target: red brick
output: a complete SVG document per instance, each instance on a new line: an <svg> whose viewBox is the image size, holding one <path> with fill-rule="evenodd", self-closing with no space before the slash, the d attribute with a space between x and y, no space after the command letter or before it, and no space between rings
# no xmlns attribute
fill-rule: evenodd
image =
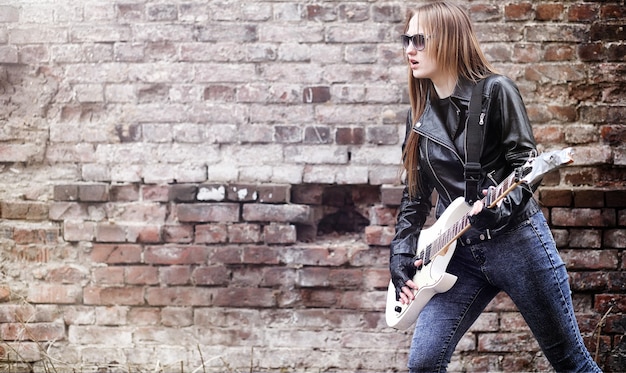
<svg viewBox="0 0 626 373"><path fill-rule="evenodd" d="M199 267L194 270L192 276L193 283L197 285L209 285L213 286L220 285L227 285L229 282L229 272L224 266L218 265L213 266L205 267Z"/></svg>
<svg viewBox="0 0 626 373"><path fill-rule="evenodd" d="M213 300L216 296L218 289L208 288L184 287L156 288L151 287L151 288L146 289L146 295L145 297L148 304L152 306L211 306L214 304Z"/></svg>
<svg viewBox="0 0 626 373"><path fill-rule="evenodd" d="M95 230L96 241L101 242L127 242L127 236L126 227L118 224L106 222L104 223L97 223Z"/></svg>
<svg viewBox="0 0 626 373"><path fill-rule="evenodd" d="M324 186L320 185L312 184L314 185L301 184L303 185L296 185L292 186L291 191L291 199L292 203L306 205L321 205L323 201Z"/></svg>
<svg viewBox="0 0 626 373"><path fill-rule="evenodd" d="M193 310L188 307L164 307L161 313L161 322L164 326L171 327L184 327L188 326L193 325Z"/></svg>
<svg viewBox="0 0 626 373"><path fill-rule="evenodd" d="M128 184L126 185L111 185L109 189L109 196L111 201L116 202L125 202L138 201L140 197L139 185L135 184Z"/></svg>
<svg viewBox="0 0 626 373"><path fill-rule="evenodd" d="M160 267L159 272L159 277L161 285L175 286L186 285L190 284L191 274L192 271L190 266L186 265L172 265L174 266Z"/></svg>
<svg viewBox="0 0 626 373"><path fill-rule="evenodd" d="M396 216L399 214L396 208L380 206L372 206L369 210L370 225L381 225L396 226Z"/></svg>
<svg viewBox="0 0 626 373"><path fill-rule="evenodd" d="M49 244L58 242L59 234L59 228L26 228L16 227L13 232L13 239L16 244Z"/></svg>
<svg viewBox="0 0 626 373"><path fill-rule="evenodd" d="M401 201L403 192L405 187L400 185L398 186L392 186L386 185L388 186L382 186L380 190L380 196L382 204L388 206L399 206Z"/></svg>
<svg viewBox="0 0 626 373"><path fill-rule="evenodd" d="M236 94L236 90L234 87L227 85L208 85L204 90L203 96L204 100L215 101L234 101Z"/></svg>
<svg viewBox="0 0 626 373"><path fill-rule="evenodd" d="M216 290L213 305L219 307L239 307L262 308L270 308L276 306L276 295L274 290L265 288L221 288Z"/></svg>
<svg viewBox="0 0 626 373"><path fill-rule="evenodd" d="M228 241L232 243L257 243L261 241L261 229L260 225L256 224L233 224L228 226Z"/></svg>
<svg viewBox="0 0 626 373"><path fill-rule="evenodd" d="M47 282L54 283L67 283L71 284L80 283L84 280L88 279L88 272L83 268L69 265L65 265L54 268L51 268L47 273L45 278Z"/></svg>
<svg viewBox="0 0 626 373"><path fill-rule="evenodd" d="M169 192L168 200L175 202L192 202L196 200L197 190L197 186L193 185L179 184L175 184L170 187Z"/></svg>
<svg viewBox="0 0 626 373"><path fill-rule="evenodd" d="M622 189L620 190L607 190L605 194L606 204L607 207L617 208L621 208L626 207L626 189Z"/></svg>
<svg viewBox="0 0 626 373"><path fill-rule="evenodd" d="M331 130L329 127L321 126L306 126L304 132L304 138L303 142L306 144L329 144L333 142L331 135ZM302 203L301 201L297 203Z"/></svg>
<svg viewBox="0 0 626 373"><path fill-rule="evenodd" d="M29 201L24 201L10 202L6 201L4 202L0 202L0 216L4 219L34 220L46 220L48 216L48 206L46 203Z"/></svg>
<svg viewBox="0 0 626 373"><path fill-rule="evenodd" d="M80 285L41 284L31 283L28 289L27 301L31 303L69 304L79 303L81 301L82 289Z"/></svg>
<svg viewBox="0 0 626 373"><path fill-rule="evenodd" d="M297 238L297 231L295 225L279 224L272 224L263 227L263 234L266 244L292 244L296 242Z"/></svg>
<svg viewBox="0 0 626 373"><path fill-rule="evenodd" d="M53 197L55 201L78 201L78 185L74 184L69 185L55 185L53 188Z"/></svg>
<svg viewBox="0 0 626 373"><path fill-rule="evenodd" d="M331 98L330 88L326 86L316 86L312 87L304 87L302 97L302 102L306 104L315 103L321 103L329 101Z"/></svg>
<svg viewBox="0 0 626 373"><path fill-rule="evenodd" d="M570 207L573 199L571 191L562 189L551 189L539 188L540 197L540 201L542 205L552 207L552 206L565 207Z"/></svg>
<svg viewBox="0 0 626 373"><path fill-rule="evenodd" d="M9 301L11 296L11 291L9 286L0 285L0 303L3 303Z"/></svg>
<svg viewBox="0 0 626 373"><path fill-rule="evenodd" d="M25 322L32 320L36 320L36 307L32 305L26 304L0 304L0 323Z"/></svg>
<svg viewBox="0 0 626 373"><path fill-rule="evenodd" d="M127 317L128 322L133 325L157 325L160 321L160 316L161 312L159 308L147 307L133 307L129 309Z"/></svg>
<svg viewBox="0 0 626 373"><path fill-rule="evenodd" d="M504 11L505 19L508 20L518 21L523 20L528 20L533 18L533 8L532 3L514 3L505 5Z"/></svg>
<svg viewBox="0 0 626 373"><path fill-rule="evenodd" d="M206 263L208 255L206 248L199 246L174 246L169 245L165 246L151 246L146 248L144 252L144 259L145 263L154 264L165 264L169 265L180 264L201 264Z"/></svg>
<svg viewBox="0 0 626 373"><path fill-rule="evenodd" d="M248 264L258 264L275 265L280 262L280 251L281 250L265 246L245 246L242 250L242 262Z"/></svg>
<svg viewBox="0 0 626 373"><path fill-rule="evenodd" d="M327 266L341 266L346 264L349 262L348 249L340 247L333 248L325 247L322 245L312 245L308 247L294 247L282 252L282 260L288 264L308 265Z"/></svg>
<svg viewBox="0 0 626 373"><path fill-rule="evenodd" d="M580 60L585 62L602 61L605 57L605 46L600 41L596 43L583 43L577 46L577 54Z"/></svg>
<svg viewBox="0 0 626 373"><path fill-rule="evenodd" d="M143 201L164 202L169 202L169 187L165 185L143 185L141 189L141 193Z"/></svg>
<svg viewBox="0 0 626 373"><path fill-rule="evenodd" d="M65 325L62 323L5 323L0 326L0 334L4 341L62 341L66 339L65 330Z"/></svg>
<svg viewBox="0 0 626 373"><path fill-rule="evenodd" d="M572 22L584 22L588 23L597 20L599 15L599 5L595 4L573 4L569 7L568 16L568 20Z"/></svg>
<svg viewBox="0 0 626 373"><path fill-rule="evenodd" d="M372 268L366 270L363 274L363 286L368 289L386 289L389 283L390 277L389 268Z"/></svg>
<svg viewBox="0 0 626 373"><path fill-rule="evenodd" d="M362 269L344 268L332 268L328 276L329 285L333 288L357 288L364 282L363 271Z"/></svg>
<svg viewBox="0 0 626 373"><path fill-rule="evenodd" d="M626 272L623 270L624 264L622 260L622 266L619 268L620 272L608 272L608 279L606 289L610 292L618 292L626 288Z"/></svg>
<svg viewBox="0 0 626 373"><path fill-rule="evenodd" d="M144 289L140 287L105 287L87 286L84 290L84 303L88 305L119 305L136 306L144 304Z"/></svg>
<svg viewBox="0 0 626 373"><path fill-rule="evenodd" d="M163 241L167 243L189 243L193 242L194 230L192 225L165 225L163 228Z"/></svg>
<svg viewBox="0 0 626 373"><path fill-rule="evenodd" d="M478 336L478 351L489 352L508 352L531 351L538 351L539 347L536 341L530 333L530 331L526 332L510 333L483 333Z"/></svg>
<svg viewBox="0 0 626 373"><path fill-rule="evenodd" d="M194 204L184 204L176 206L176 211L179 221L184 222L235 222L239 221L239 204L231 203L198 203Z"/></svg>
<svg viewBox="0 0 626 373"><path fill-rule="evenodd" d="M96 223L87 221L75 221L67 220L63 222L63 237L67 242L76 241L87 241L89 242L95 240L96 228Z"/></svg>
<svg viewBox="0 0 626 373"><path fill-rule="evenodd" d="M162 241L162 228L160 225L142 224L140 225L135 224L126 226L127 233L129 242L148 243L157 243Z"/></svg>
<svg viewBox="0 0 626 373"><path fill-rule="evenodd" d="M292 223L300 223L304 224L313 222L313 214L310 206L302 205L278 205L256 204L245 204L243 207L243 211L242 215L244 220L250 222L269 222Z"/></svg>
<svg viewBox="0 0 626 373"><path fill-rule="evenodd" d="M86 202L105 202L109 200L109 192L108 185L103 184L99 184L87 185L82 184L78 186L78 197L79 201Z"/></svg>
<svg viewBox="0 0 626 373"><path fill-rule="evenodd" d="M131 285L154 285L159 283L158 275L158 270L156 267L146 266L130 266L128 267L124 267L124 283Z"/></svg>
<svg viewBox="0 0 626 373"><path fill-rule="evenodd" d="M366 226L365 229L365 237L366 241L369 245L380 246L388 246L391 242L395 234L395 228L387 226Z"/></svg>
<svg viewBox="0 0 626 373"><path fill-rule="evenodd" d="M219 223L221 224L202 224L196 226L195 233L194 242L202 244L203 243L209 244L220 243L224 243L228 241L228 225Z"/></svg>
<svg viewBox="0 0 626 373"><path fill-rule="evenodd" d="M305 289L299 292L302 300L303 307L310 307L325 308L336 307L340 299L341 291L323 289L321 290L309 289Z"/></svg>
<svg viewBox="0 0 626 373"><path fill-rule="evenodd" d="M263 273L263 268L256 266L248 266L244 267L240 267L232 268L230 276L231 278L229 285L231 287L249 287L253 288L260 287L261 285Z"/></svg>
<svg viewBox="0 0 626 373"><path fill-rule="evenodd" d="M571 61L576 59L576 47L569 45L551 45L546 47L544 57L544 61Z"/></svg>
<svg viewBox="0 0 626 373"><path fill-rule="evenodd" d="M374 291L368 292L361 289L357 290L341 291L341 299L339 303L340 307L349 309L360 310L369 310L374 311L380 309L380 304L385 302L386 296L386 292L378 291Z"/></svg>
<svg viewBox="0 0 626 373"><path fill-rule="evenodd" d="M305 267L298 271L296 285L300 287L329 287L329 278L330 268L322 267Z"/></svg>
<svg viewBox="0 0 626 373"><path fill-rule="evenodd" d="M365 133L363 128L337 128L336 133L335 140L338 145L361 145L365 143Z"/></svg>
<svg viewBox="0 0 626 373"><path fill-rule="evenodd" d="M577 292L599 292L606 291L608 287L607 285L609 281L609 275L606 271L588 272L583 272L569 271L570 280L570 284L572 291Z"/></svg>
<svg viewBox="0 0 626 373"><path fill-rule="evenodd" d="M95 268L93 271L93 283L100 285L117 285L119 286L124 285L124 267L105 267L103 268Z"/></svg>
<svg viewBox="0 0 626 373"><path fill-rule="evenodd" d="M220 246L212 248L209 254L209 264L238 264L242 263L242 248L237 246Z"/></svg>
<svg viewBox="0 0 626 373"><path fill-rule="evenodd" d="M141 263L142 250L141 246L129 244L95 244L92 249L91 254L91 260L95 262L111 264L126 264Z"/></svg>
<svg viewBox="0 0 626 373"><path fill-rule="evenodd" d="M600 208L604 207L604 192L600 190L579 190L574 192L574 207Z"/></svg>
<svg viewBox="0 0 626 373"><path fill-rule="evenodd" d="M286 185L261 185L257 187L258 195L258 202L263 203L289 203L290 195L290 186Z"/></svg>
<svg viewBox="0 0 626 373"><path fill-rule="evenodd" d="M296 277L296 271L294 268L280 267L266 267L263 271L263 275L261 279L260 285L264 287L283 287L287 284L295 283Z"/></svg>
<svg viewBox="0 0 626 373"><path fill-rule="evenodd" d="M595 269L617 269L619 262L619 252L616 250L611 250L604 249L600 250L561 250L561 255L569 270L578 269L584 269L588 270Z"/></svg>
<svg viewBox="0 0 626 373"><path fill-rule="evenodd" d="M564 10L564 5L559 3L546 3L542 4L536 4L536 19L542 21L554 21L561 20L563 16Z"/></svg>
<svg viewBox="0 0 626 373"><path fill-rule="evenodd" d="M582 227L600 227L615 226L615 214L613 210L609 209L598 209L578 208L574 209L562 208L552 208L551 218L551 223L557 226Z"/></svg>
<svg viewBox="0 0 626 373"><path fill-rule="evenodd" d="M603 237L604 247L624 249L626 247L626 229L611 229L605 231Z"/></svg>
<svg viewBox="0 0 626 373"><path fill-rule="evenodd" d="M306 5L306 19L309 20L323 21L327 21L336 20L337 16L336 10L334 6L310 5Z"/></svg>
<svg viewBox="0 0 626 373"><path fill-rule="evenodd" d="M574 229L570 229L569 234L569 247L574 248L600 248L602 244L602 239L601 232L597 230Z"/></svg>
<svg viewBox="0 0 626 373"><path fill-rule="evenodd" d="M258 189L257 185L249 184L233 184L235 185L230 185L226 188L227 200L235 202L253 202L258 200L259 196Z"/></svg>
<svg viewBox="0 0 626 373"><path fill-rule="evenodd" d="M611 313L626 312L626 294L614 294L607 293L603 294L596 294L594 297L594 308L598 313L605 314L610 308L613 312Z"/></svg>
<svg viewBox="0 0 626 373"><path fill-rule="evenodd" d="M357 267L381 267L385 268L388 266L389 254L389 247L370 246L365 243L358 245L354 245L351 249L350 265Z"/></svg>
<svg viewBox="0 0 626 373"><path fill-rule="evenodd" d="M302 128L299 126L287 126L279 125L274 127L274 142L283 144L300 143L302 140Z"/></svg>

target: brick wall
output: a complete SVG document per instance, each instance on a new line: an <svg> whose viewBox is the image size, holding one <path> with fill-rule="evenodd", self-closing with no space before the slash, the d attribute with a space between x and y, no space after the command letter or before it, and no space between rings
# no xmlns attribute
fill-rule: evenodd
<svg viewBox="0 0 626 373"><path fill-rule="evenodd" d="M308 2L284 1L239 2L235 1L0 0L0 364L2 370L161 371L396 371L404 369L410 334L385 327L383 311L388 278L387 257L399 195L399 158L407 107L406 72L397 40L408 4L400 1ZM606 372L625 371L626 248L626 84L625 1L483 1L462 2L470 11L484 49L496 66L520 85L541 149L574 147L576 164L547 176L537 194L568 267L578 320L589 349ZM456 371L528 371L549 369L524 322L507 296L499 295L460 343L450 369Z"/></svg>

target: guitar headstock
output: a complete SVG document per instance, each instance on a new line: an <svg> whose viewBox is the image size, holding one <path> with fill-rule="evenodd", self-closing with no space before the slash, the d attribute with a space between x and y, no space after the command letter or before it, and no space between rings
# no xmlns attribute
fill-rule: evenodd
<svg viewBox="0 0 626 373"><path fill-rule="evenodd" d="M530 185L535 184L544 175L549 172L569 164L573 162L573 148L566 148L561 150L556 150L542 153L536 157L532 157L521 167L522 175L520 180Z"/></svg>

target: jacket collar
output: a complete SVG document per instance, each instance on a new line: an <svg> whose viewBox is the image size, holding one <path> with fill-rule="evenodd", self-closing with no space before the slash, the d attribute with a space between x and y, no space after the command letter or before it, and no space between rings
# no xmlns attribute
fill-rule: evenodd
<svg viewBox="0 0 626 373"><path fill-rule="evenodd" d="M435 94L434 89L428 92L428 101L426 105L425 110L422 116L418 121L414 123L413 130L426 137L450 149L456 153L456 149L454 144L444 127L442 121L447 118L439 118L432 109L430 101ZM451 96L460 101L459 103L465 106L464 110L469 107L469 103L475 83L463 78L459 78L456 86ZM458 108L462 110L463 108Z"/></svg>
<svg viewBox="0 0 626 373"><path fill-rule="evenodd" d="M460 77L454 90L452 94L452 97L460 100L469 103L471 96L473 88L475 85L475 83L464 78Z"/></svg>

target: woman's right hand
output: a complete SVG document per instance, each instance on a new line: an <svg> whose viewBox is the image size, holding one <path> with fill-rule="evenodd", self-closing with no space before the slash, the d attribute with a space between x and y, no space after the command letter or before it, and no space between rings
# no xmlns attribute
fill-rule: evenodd
<svg viewBox="0 0 626 373"><path fill-rule="evenodd" d="M408 304L415 298L414 291L418 290L418 286L412 279L418 268L422 265L422 260L415 260L413 256L402 254L391 255L390 262L390 270L392 282L396 291L396 300L399 300L403 304Z"/></svg>

